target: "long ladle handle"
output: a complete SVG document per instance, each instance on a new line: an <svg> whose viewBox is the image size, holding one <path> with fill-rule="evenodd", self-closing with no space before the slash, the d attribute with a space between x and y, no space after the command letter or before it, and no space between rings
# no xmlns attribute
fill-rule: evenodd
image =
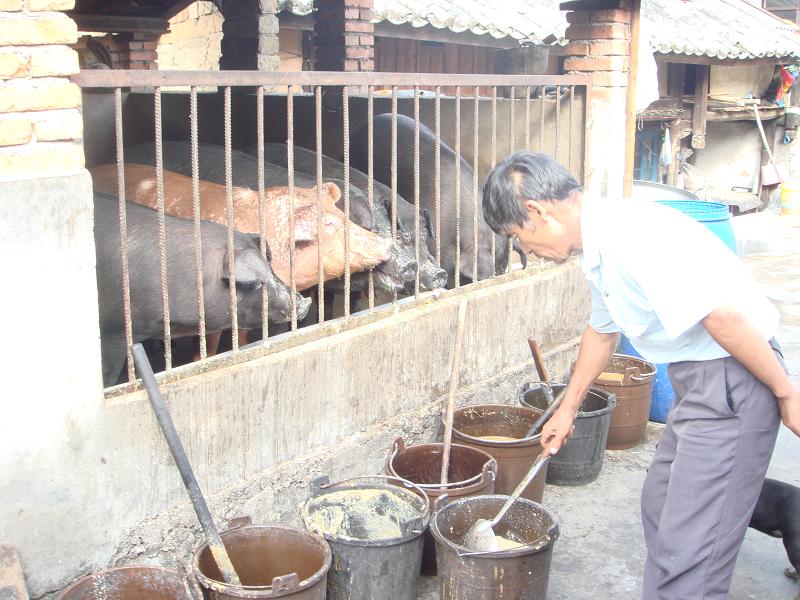
<svg viewBox="0 0 800 600"><path fill-rule="evenodd" d="M446 410L444 427L443 454L440 481L443 486L448 483L448 477L452 439L453 425L455 405L455 395L457 387L460 364L460 359L466 315L467 303L467 298L462 298L459 305L457 317L456 336L454 346L447 405Z"/></svg>
<svg viewBox="0 0 800 600"><path fill-rule="evenodd" d="M535 365L540 381L545 382L550 381L536 341L533 337L529 337L528 340L529 347L534 360Z"/></svg>
<svg viewBox="0 0 800 600"><path fill-rule="evenodd" d="M558 394L545 410L534 422L531 427L525 435L525 438L533 436L544 423L550 418L560 405L566 391L566 386Z"/></svg>
<svg viewBox="0 0 800 600"><path fill-rule="evenodd" d="M236 585L242 585L218 532L175 427L173 421L155 380L151 365L141 344L134 344L132 351L135 365L146 391L160 427L163 433L206 537L212 556L220 571L225 583Z"/></svg>
<svg viewBox="0 0 800 600"><path fill-rule="evenodd" d="M491 520L491 527L495 527L505 514L538 473L543 466L551 456L549 448L545 448L537 457L528 472L518 485L504 504L496 516Z"/></svg>

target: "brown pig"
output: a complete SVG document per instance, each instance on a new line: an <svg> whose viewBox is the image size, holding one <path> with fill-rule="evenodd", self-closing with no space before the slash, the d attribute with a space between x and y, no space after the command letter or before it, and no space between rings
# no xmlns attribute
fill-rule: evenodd
<svg viewBox="0 0 800 600"><path fill-rule="evenodd" d="M290 201L294 200L295 280L297 290L304 290L319 284L317 230L320 212L317 200L317 189L294 187L294 196L290 198L288 186L265 189L265 233L272 255L271 265L278 277L288 284L290 280ZM341 277L345 271L345 214L335 206L341 195L339 188L333 183L325 183L322 192L322 233L320 237L323 254L323 271L325 281ZM350 222L349 227L350 251L350 269L352 273L369 269L389 259L391 241ZM193 197L192 178L165 169L164 174L164 209L166 214L187 219L193 219ZM157 208L156 171L154 167L136 164L126 164L124 174L126 199L153 208ZM260 230L258 191L234 186L233 193L234 230L258 234ZM227 200L225 186L200 180L200 219L227 225ZM117 167L113 163L90 168L95 191L117 194Z"/></svg>

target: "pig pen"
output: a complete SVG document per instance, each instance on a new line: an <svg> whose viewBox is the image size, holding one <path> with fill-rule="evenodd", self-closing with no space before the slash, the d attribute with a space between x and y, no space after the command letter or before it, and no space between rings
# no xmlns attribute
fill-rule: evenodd
<svg viewBox="0 0 800 600"><path fill-rule="evenodd" d="M300 526L298 506L307 496L308 482L321 473L336 479L381 472L387 450L398 435L411 444L432 441L440 435L440 412L447 389L458 300L466 294L469 306L457 395L458 403L516 402L519 384L530 379L532 365L525 338L532 335L541 341L549 371L559 377L569 370L589 308L587 289L575 261L551 268L534 261L530 266L447 291L412 294L381 304L378 298L363 310L312 327L300 328L162 374L163 391L213 512L222 521L246 513L257 523L278 522ZM86 572L109 565L152 563L171 565L189 555L201 540L200 530L142 391L131 385L110 389L78 419L47 422L48 452L38 460L14 460L4 474L0 515L6 535L19 549L33 597L46 597ZM493 160L503 157L510 148L530 147L556 153L580 175L584 172L586 109L574 89L575 104L565 103L558 115L553 106L517 99L511 104L500 89L495 98L422 98L380 98L352 95L350 128L366 122L368 112L396 108L398 114L418 114L434 128L439 113L442 138L462 154L481 179ZM87 167L114 157L114 113L125 116L126 143L153 139L153 93L118 95L105 96L99 104L110 108L111 123L92 120L104 112L93 107L101 95L89 90L85 95ZM162 95L163 139L190 139L192 131L186 108L192 97L180 92ZM197 96L203 141L225 142L224 122L215 111L225 104L225 91ZM87 88L96 89L91 77L108 77L108 87L167 85L162 73L83 73L75 79ZM286 95L265 95L265 140L286 141ZM232 127L237 146L255 142L254 113L237 109ZM202 76L223 86L234 77L249 77L265 86L299 74L217 73ZM358 74L327 74L343 85L374 85ZM316 97L299 95L294 99L296 111L314 114ZM518 89L544 87L545 78L514 78ZM439 83L471 87L476 75L451 77ZM334 115L329 140L343 135L341 117ZM244 95L239 100L257 105L259 94ZM41 481L41 468L54 467L46 482ZM396 84L415 83L415 75ZM484 117L474 118L475 103ZM554 90L561 80L548 78ZM381 74L388 85L392 74Z"/></svg>

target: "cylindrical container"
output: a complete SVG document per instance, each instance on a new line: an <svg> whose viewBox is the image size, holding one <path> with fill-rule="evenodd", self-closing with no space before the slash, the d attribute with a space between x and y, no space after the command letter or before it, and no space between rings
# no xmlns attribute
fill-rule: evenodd
<svg viewBox="0 0 800 600"><path fill-rule="evenodd" d="M597 479L602 468L611 418L616 402L615 395L604 390L590 388L581 405L575 421L573 434L556 455L550 458L546 482L557 485L580 485L587 484ZM532 382L524 385L520 394L520 400L523 406L531 407L540 414L548 407L548 400L545 389L548 384L540 382ZM565 388L566 384L549 384L555 397Z"/></svg>
<svg viewBox="0 0 800 600"><path fill-rule="evenodd" d="M620 375L623 377L618 381L613 381L602 376L595 381L591 387L616 395L617 405L612 414L606 448L614 450L627 449L635 446L643 440L646 425L649 417L653 380L656 373L655 365L640 358L622 354L614 354L609 364L605 369L605 373Z"/></svg>
<svg viewBox="0 0 800 600"><path fill-rule="evenodd" d="M428 497L431 509L438 498L446 493L448 501L462 497L493 494L497 468L496 460L485 451L460 444L451 444L447 486L441 486L441 470L444 444L440 443L421 444L406 447L402 439L397 437L386 460L385 469L386 474L405 479L418 485ZM437 575L435 545L429 529L425 534L422 564L422 575Z"/></svg>
<svg viewBox="0 0 800 600"><path fill-rule="evenodd" d="M512 505L503 519L493 529L496 535L522 543L521 547L495 552L470 553L463 545L467 531L479 518L492 520L508 497L495 495L461 498L438 509L431 521L431 528L437 547L437 560L443 600L546 600L553 546L559 535L558 525L552 514L536 502L520 498Z"/></svg>
<svg viewBox="0 0 800 600"><path fill-rule="evenodd" d="M486 404L465 407L455 411L454 416L453 436L462 444L488 452L497 461L498 471L494 493L501 494L511 494L530 468L536 457L541 453L540 434L526 438L524 437L538 416L534 410L526 407L495 404ZM542 500L547 473L546 464L523 492L522 497L538 502ZM506 439L487 439L487 436Z"/></svg>
<svg viewBox="0 0 800 600"><path fill-rule="evenodd" d="M224 531L220 535L242 585L233 585L225 583L207 544L203 544L195 553L193 559L193 571L203 590L204 599L216 600L285 598L292 600L325 600L325 577L331 565L331 550L321 537L300 529L278 525L251 526L248 518L236 520L243 524Z"/></svg>
<svg viewBox="0 0 800 600"><path fill-rule="evenodd" d="M301 514L306 527L323 535L330 545L333 556L333 566L328 574L327 600L366 600L382 598L401 600L417 600L416 585L420 570L423 547L423 533L427 529L430 518L429 503L423 491L412 483L398 478L374 476L355 478L331 484L324 477L313 482L311 497L302 505Z"/></svg>
<svg viewBox="0 0 800 600"><path fill-rule="evenodd" d="M668 373L668 363L655 363L656 370L656 374L653 380L653 388L649 420L665 424L674 401L674 391ZM628 338L624 334L620 336L619 353L641 358L641 356L635 349Z"/></svg>
<svg viewBox="0 0 800 600"><path fill-rule="evenodd" d="M733 230L730 220L730 213L727 206L721 203L690 200L658 200L659 203L676 209L686 214L701 223L714 233L730 248L732 252L736 253L736 244Z"/></svg>
<svg viewBox="0 0 800 600"><path fill-rule="evenodd" d="M790 180L782 183L780 187L781 201L781 215L791 215L800 216L800 181L796 180Z"/></svg>
<svg viewBox="0 0 800 600"><path fill-rule="evenodd" d="M197 585L180 576L176 572L157 566L142 565L111 568L98 571L80 579L71 585L60 594L57 600L99 600L107 598L117 600L197 600L186 586Z"/></svg>

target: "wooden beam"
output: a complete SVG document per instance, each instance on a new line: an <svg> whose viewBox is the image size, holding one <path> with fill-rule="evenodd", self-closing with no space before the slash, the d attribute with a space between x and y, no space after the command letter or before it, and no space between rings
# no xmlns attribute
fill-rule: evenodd
<svg viewBox="0 0 800 600"><path fill-rule="evenodd" d="M641 0L631 0L631 37L628 82L626 101L625 146L625 162L623 178L623 196L629 198L632 194L633 178L635 162L636 107L636 98L638 70L638 63L640 32Z"/></svg>
<svg viewBox="0 0 800 600"><path fill-rule="evenodd" d="M665 53L655 53L657 63L673 63L703 65L734 66L763 65L789 64L797 62L797 58L792 56L774 57L745 58L739 59L723 59L701 55L692 55Z"/></svg>
<svg viewBox="0 0 800 600"><path fill-rule="evenodd" d="M122 33L131 32L142 32L158 34L166 33L169 29L169 24L166 19L155 17L140 17L67 13L76 22L78 30L84 32Z"/></svg>
<svg viewBox="0 0 800 600"><path fill-rule="evenodd" d="M706 142L706 131L707 115L708 97L710 73L710 66L704 65L698 65L696 69L695 92L695 99L693 111L693 122L691 144L693 148L698 149L705 148Z"/></svg>
<svg viewBox="0 0 800 600"><path fill-rule="evenodd" d="M620 0L568 0L570 1L561 2L558 8L562 11L581 10L615 9L621 7ZM633 0L635 3L637 0Z"/></svg>

